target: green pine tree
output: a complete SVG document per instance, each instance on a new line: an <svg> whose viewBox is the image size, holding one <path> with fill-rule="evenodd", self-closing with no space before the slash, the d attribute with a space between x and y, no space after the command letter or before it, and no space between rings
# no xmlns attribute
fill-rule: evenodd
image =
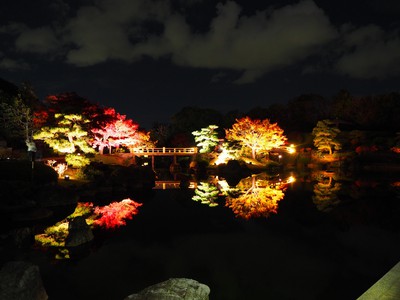
<svg viewBox="0 0 400 300"><path fill-rule="evenodd" d="M336 138L340 132L340 129L336 126L334 122L326 119L327 120L318 121L312 132L314 139L313 141L319 152L329 152L330 156L333 152L333 148L335 150L341 150L341 144Z"/></svg>

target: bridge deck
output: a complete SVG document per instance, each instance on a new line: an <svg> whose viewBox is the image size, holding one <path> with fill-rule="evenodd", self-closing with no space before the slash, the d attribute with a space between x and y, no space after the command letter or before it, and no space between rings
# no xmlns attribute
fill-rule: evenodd
<svg viewBox="0 0 400 300"><path fill-rule="evenodd" d="M185 148L169 148L163 147L161 148L135 148L131 149L131 153L132 153L137 156L188 156L197 154L197 147Z"/></svg>

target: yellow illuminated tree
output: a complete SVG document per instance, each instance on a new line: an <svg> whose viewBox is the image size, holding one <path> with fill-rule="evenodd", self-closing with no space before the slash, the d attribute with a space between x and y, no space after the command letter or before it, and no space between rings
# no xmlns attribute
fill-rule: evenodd
<svg viewBox="0 0 400 300"><path fill-rule="evenodd" d="M261 119L252 119L247 117L236 120L231 129L226 129L226 138L231 141L237 142L244 148L249 148L253 159L256 159L257 152L268 152L273 149L284 145L287 139L284 135L284 131L275 123L270 123L269 119L259 120Z"/></svg>
<svg viewBox="0 0 400 300"><path fill-rule="evenodd" d="M319 152L324 152L328 151L329 155L333 153L332 149L339 150L341 149L341 144L336 138L340 131L332 120L323 120L322 121L318 121L316 126L311 133L314 135L314 144L317 148Z"/></svg>
<svg viewBox="0 0 400 300"><path fill-rule="evenodd" d="M197 146L200 147L199 153L207 153L212 151L218 144L219 143L218 134L215 130L219 127L215 125L209 125L208 127L204 128L203 128L199 131L193 131L192 133L194 136L195 142L197 142Z"/></svg>
<svg viewBox="0 0 400 300"><path fill-rule="evenodd" d="M90 122L81 115L71 114L67 115L61 114L56 114L55 118L57 122L57 126L53 127L42 127L38 132L34 134L33 138L37 140L42 140L58 153L66 154L66 162L74 167L82 167L89 164L90 160L84 154L94 153L95 151L89 144L88 132L84 128L84 124Z"/></svg>

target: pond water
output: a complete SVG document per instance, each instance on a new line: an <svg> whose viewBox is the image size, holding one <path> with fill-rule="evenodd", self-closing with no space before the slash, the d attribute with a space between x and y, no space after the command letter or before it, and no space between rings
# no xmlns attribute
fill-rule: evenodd
<svg viewBox="0 0 400 300"><path fill-rule="evenodd" d="M287 181L287 177L270 179L266 176L246 178L229 203L225 194L220 193L210 201L219 205L212 207L208 202L194 201L195 189L159 189L136 196L134 200L144 204L138 208L139 212L124 226L110 230L98 229L94 231L95 241L88 250L67 260L55 260L51 251L33 250L28 256L29 260L39 265L44 285L50 300L75 299L119 300L148 286L174 277L194 279L209 286L211 290L210 300L305 299L356 299L400 260L400 188L399 179L375 176L367 179L347 180L339 179L332 174L324 173L299 177L293 182ZM259 203L259 207L267 205L272 211L264 208L258 215L255 208L247 209L246 204L252 202L250 195L266 187L277 189L276 184L285 184L278 188L284 195L278 199L271 196L269 203ZM212 178L213 186L222 187ZM244 196L243 202L237 200Z"/></svg>

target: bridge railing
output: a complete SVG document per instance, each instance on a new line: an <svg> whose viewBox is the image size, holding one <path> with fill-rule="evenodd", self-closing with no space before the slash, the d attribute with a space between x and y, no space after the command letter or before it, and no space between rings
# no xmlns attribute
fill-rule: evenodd
<svg viewBox="0 0 400 300"><path fill-rule="evenodd" d="M178 153L183 154L181 153L193 154L197 153L197 147L185 148L169 148L163 147L161 148L133 148L131 149L131 153L144 154L158 154L167 153L169 154L174 153Z"/></svg>

